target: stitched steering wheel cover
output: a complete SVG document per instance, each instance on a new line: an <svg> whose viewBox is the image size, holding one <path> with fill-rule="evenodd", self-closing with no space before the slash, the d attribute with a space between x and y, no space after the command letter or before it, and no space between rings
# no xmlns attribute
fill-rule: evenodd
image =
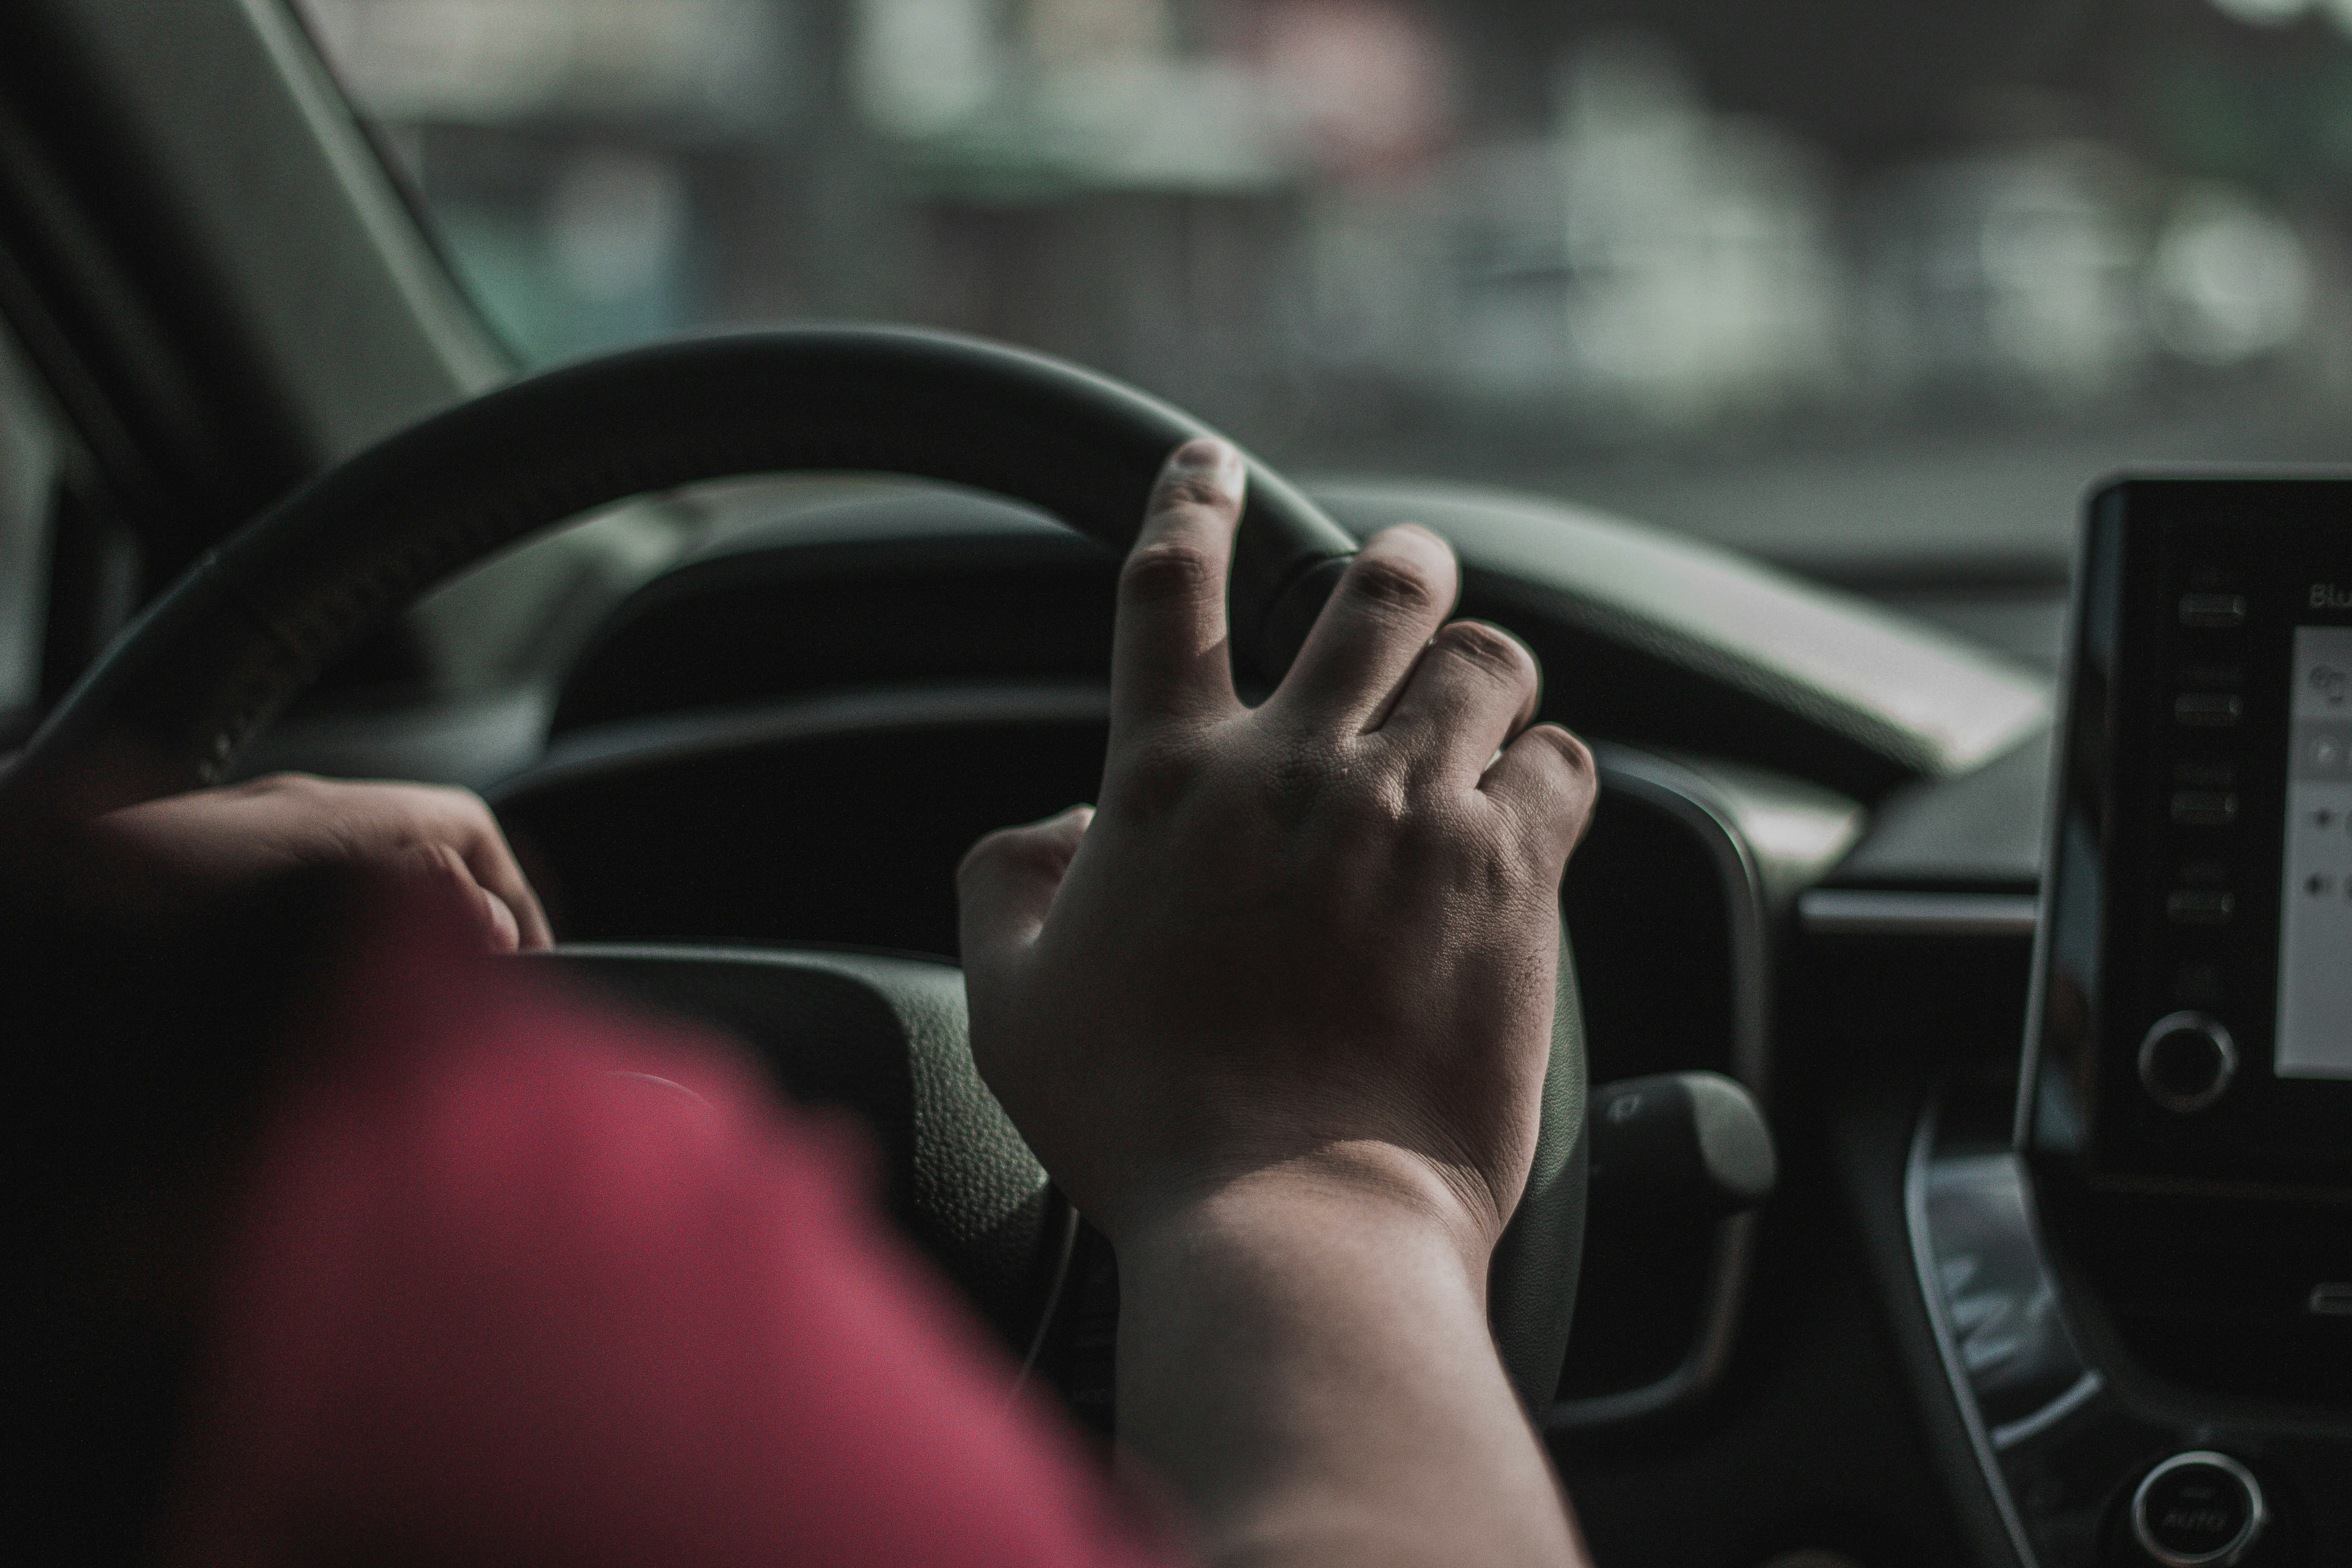
<svg viewBox="0 0 2352 1568"><path fill-rule="evenodd" d="M226 778L243 747L325 668L433 586L488 555L604 505L692 482L772 471L872 471L958 483L1033 504L1123 553L1133 542L1152 482L1171 448L1212 431L1190 416L1118 383L1048 357L953 334L891 327L781 329L678 340L601 356L527 378L418 422L310 481L201 560L138 619L63 700L0 782L0 809L79 819ZM1583 1049L1572 974L1563 944L1562 989L1534 1177L1498 1252L1489 1303L1507 1369L1533 1414L1548 1412L1559 1377L1582 1233ZM1231 579L1232 626L1239 656L1269 679L1285 671L1354 548L1354 540L1279 476L1253 461Z"/></svg>

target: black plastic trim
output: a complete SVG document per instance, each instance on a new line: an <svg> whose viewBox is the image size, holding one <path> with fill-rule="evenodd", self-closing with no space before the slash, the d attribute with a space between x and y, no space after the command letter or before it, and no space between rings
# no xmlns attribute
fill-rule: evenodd
<svg viewBox="0 0 2352 1568"><path fill-rule="evenodd" d="M1705 777L1678 763L1627 748L1603 744L1593 747L1601 782L1659 807L1702 840L1715 861L1730 920L1734 1074L1769 1111L1770 987L1769 914L1764 879L1752 851L1735 826L1731 813ZM1718 1221L1697 1333L1682 1363L1656 1382L1618 1393L1557 1402L1544 1419L1549 1434L1582 1434L1661 1419L1703 1402L1721 1381L1730 1363L1757 1247L1758 1215L1749 1212Z"/></svg>

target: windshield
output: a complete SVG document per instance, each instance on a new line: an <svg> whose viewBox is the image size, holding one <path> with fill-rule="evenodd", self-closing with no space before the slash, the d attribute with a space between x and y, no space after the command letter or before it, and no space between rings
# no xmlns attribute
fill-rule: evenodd
<svg viewBox="0 0 2352 1568"><path fill-rule="evenodd" d="M316 37L411 182L483 311L530 363L709 325L856 319L934 323L1039 347L1121 376L1199 413L1296 473L1434 476L1530 489L1680 527L1848 581L2059 575L2083 488L2126 464L2341 460L2352 419L2352 0L1787 1L1772 5L1341 0L299 0Z"/></svg>

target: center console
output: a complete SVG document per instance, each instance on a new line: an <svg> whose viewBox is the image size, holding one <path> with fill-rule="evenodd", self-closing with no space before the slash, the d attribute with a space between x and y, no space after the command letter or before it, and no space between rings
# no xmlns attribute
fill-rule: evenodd
<svg viewBox="0 0 2352 1568"><path fill-rule="evenodd" d="M2352 1197L2352 480L2126 481L2100 494L2088 520L2060 788L2028 1121L2029 1146L2070 1160L2099 1189L2338 1201Z"/></svg>
<svg viewBox="0 0 2352 1568"><path fill-rule="evenodd" d="M2126 479L2095 495L2085 521L2039 920L2032 1016L2012 1118L1999 1088L1956 1084L1922 1127L1912 1166L1912 1234L1923 1286L1971 1436L2021 1561L2042 1564L2352 1563L2352 479Z"/></svg>

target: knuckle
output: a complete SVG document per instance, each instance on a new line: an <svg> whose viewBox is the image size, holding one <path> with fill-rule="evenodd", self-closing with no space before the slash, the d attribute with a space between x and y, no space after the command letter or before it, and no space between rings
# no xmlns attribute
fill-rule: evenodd
<svg viewBox="0 0 2352 1568"><path fill-rule="evenodd" d="M1452 844L1458 856L1463 878L1487 903L1498 902L1514 896L1530 879L1528 858L1509 827L1488 822L1462 825Z"/></svg>
<svg viewBox="0 0 2352 1568"><path fill-rule="evenodd" d="M1481 898L1503 886L1496 877L1511 871L1511 858L1497 852L1494 835L1483 817L1501 816L1491 811L1474 812L1444 795L1409 788L1399 790L1385 805L1384 833L1401 864L1444 887L1476 890ZM1350 825L1363 832L1370 821Z"/></svg>
<svg viewBox="0 0 2352 1568"><path fill-rule="evenodd" d="M487 828L492 824L493 819L487 803L472 790L457 785L418 786L416 804L426 812L439 811L468 826Z"/></svg>
<svg viewBox="0 0 2352 1568"><path fill-rule="evenodd" d="M1385 769L1352 770L1334 789L1327 777L1324 789L1331 795L1333 810L1349 830L1354 834L1392 836L1404 833L1419 834L1432 826L1415 809L1412 779L1402 773Z"/></svg>
<svg viewBox="0 0 2352 1568"><path fill-rule="evenodd" d="M1590 749L1583 741L1559 724L1546 723L1529 727L1524 737L1545 749L1545 754L1569 773L1588 779L1593 776L1596 765Z"/></svg>
<svg viewBox="0 0 2352 1568"><path fill-rule="evenodd" d="M1141 738L1126 752L1122 772L1129 780L1157 785L1183 785L1196 776L1201 764L1200 749L1187 734L1165 730Z"/></svg>
<svg viewBox="0 0 2352 1568"><path fill-rule="evenodd" d="M425 882L451 887L471 884L472 879L462 858L449 846L430 842L402 845L391 854L392 862L406 874Z"/></svg>
<svg viewBox="0 0 2352 1568"><path fill-rule="evenodd" d="M285 771L259 776L243 787L251 794L279 795L306 798L318 798L331 795L338 788L329 781L310 773Z"/></svg>
<svg viewBox="0 0 2352 1568"><path fill-rule="evenodd" d="M1222 511L1232 508L1234 498L1210 476L1196 476L1179 472L1171 474L1160 481L1154 506L1155 511L1188 507L1200 507Z"/></svg>
<svg viewBox="0 0 2352 1568"><path fill-rule="evenodd" d="M1296 826L1318 812L1331 809L1335 771L1328 757L1310 749L1280 758L1258 775L1257 788L1265 808L1274 821L1286 826Z"/></svg>
<svg viewBox="0 0 2352 1568"><path fill-rule="evenodd" d="M1570 776L1579 793L1590 795L1597 785L1597 765L1589 746L1572 732L1555 725L1543 725L1535 730Z"/></svg>
<svg viewBox="0 0 2352 1568"><path fill-rule="evenodd" d="M1582 741L1561 727L1547 724L1531 728L1522 739L1537 749L1528 786L1538 798L1526 804L1538 819L1570 819L1580 837L1588 821L1598 794L1597 770L1591 751Z"/></svg>
<svg viewBox="0 0 2352 1568"><path fill-rule="evenodd" d="M1139 546L1129 554L1121 571L1120 588L1123 598L1134 605L1179 604L1198 602L1214 591L1218 567L1206 552L1190 542L1161 539Z"/></svg>
<svg viewBox="0 0 2352 1568"><path fill-rule="evenodd" d="M1367 603L1402 613L1425 613L1437 605L1439 589L1432 573L1423 564L1404 557L1368 552L1360 554L1347 574L1346 591Z"/></svg>
<svg viewBox="0 0 2352 1568"><path fill-rule="evenodd" d="M1449 653L1504 683L1523 686L1533 682L1538 674L1534 656L1515 636L1485 622L1458 621L1446 626L1439 634L1441 642Z"/></svg>
<svg viewBox="0 0 2352 1568"><path fill-rule="evenodd" d="M1121 748L1112 762L1113 786L1106 789L1106 796L1116 795L1121 813L1135 819L1152 820L1169 816L1190 795L1201 774L1204 761L1202 751L1187 731L1168 730L1139 737Z"/></svg>

